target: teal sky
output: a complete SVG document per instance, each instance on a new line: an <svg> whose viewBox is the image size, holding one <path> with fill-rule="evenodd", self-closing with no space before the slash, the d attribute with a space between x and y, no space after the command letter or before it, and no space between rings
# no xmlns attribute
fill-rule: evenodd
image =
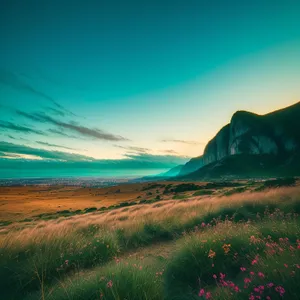
<svg viewBox="0 0 300 300"><path fill-rule="evenodd" d="M15 170L21 160L23 169L38 168L45 162L65 167L65 162L77 163L88 160L94 166L113 170L117 166L130 169L165 169L187 161L188 157L201 155L205 145L222 126L229 122L232 114L237 110L248 110L258 113L266 113L292 104L300 100L300 2L296 0L224 1L193 0L128 1L4 0L0 2L0 161L6 170Z"/></svg>

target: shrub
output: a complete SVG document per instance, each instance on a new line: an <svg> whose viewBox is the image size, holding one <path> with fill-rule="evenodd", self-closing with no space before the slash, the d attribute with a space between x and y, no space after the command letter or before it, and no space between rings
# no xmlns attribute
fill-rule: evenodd
<svg viewBox="0 0 300 300"><path fill-rule="evenodd" d="M212 190L200 190L196 192L192 195L195 196L200 196L207 195L211 195L215 192Z"/></svg>

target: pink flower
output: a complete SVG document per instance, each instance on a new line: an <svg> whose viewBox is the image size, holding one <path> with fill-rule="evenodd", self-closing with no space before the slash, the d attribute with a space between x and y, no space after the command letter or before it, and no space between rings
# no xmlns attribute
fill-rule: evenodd
<svg viewBox="0 0 300 300"><path fill-rule="evenodd" d="M256 275L255 274L255 272L251 271L250 274L252 276Z"/></svg>
<svg viewBox="0 0 300 300"><path fill-rule="evenodd" d="M251 263L252 265L257 264L257 260L255 258Z"/></svg>
<svg viewBox="0 0 300 300"><path fill-rule="evenodd" d="M200 297L204 296L205 292L204 289L200 289L198 296Z"/></svg>
<svg viewBox="0 0 300 300"><path fill-rule="evenodd" d="M247 271L246 270L246 268L242 267L239 269L243 272Z"/></svg>
<svg viewBox="0 0 300 300"><path fill-rule="evenodd" d="M266 277L265 276L262 272L258 272L258 276L262 278Z"/></svg>
<svg viewBox="0 0 300 300"><path fill-rule="evenodd" d="M251 283L251 279L249 278L245 278L244 281L246 284Z"/></svg>
<svg viewBox="0 0 300 300"><path fill-rule="evenodd" d="M274 285L274 283L268 283L267 286L268 288L272 288Z"/></svg>
<svg viewBox="0 0 300 300"><path fill-rule="evenodd" d="M205 298L207 299L211 299L211 293L209 292L207 292Z"/></svg>
<svg viewBox="0 0 300 300"><path fill-rule="evenodd" d="M284 295L285 291L285 289L281 286L277 286L275 289L275 291L279 293L281 297Z"/></svg>
<svg viewBox="0 0 300 300"><path fill-rule="evenodd" d="M217 279L217 275L215 273L213 276L214 279Z"/></svg>
<svg viewBox="0 0 300 300"><path fill-rule="evenodd" d="M286 264L283 265L287 268L288 268L288 265Z"/></svg>
<svg viewBox="0 0 300 300"><path fill-rule="evenodd" d="M111 279L107 284L107 288L111 288L113 285L113 283Z"/></svg>
<svg viewBox="0 0 300 300"><path fill-rule="evenodd" d="M266 300L271 300L271 297L270 296L266 296Z"/></svg>
<svg viewBox="0 0 300 300"><path fill-rule="evenodd" d="M220 274L220 278L223 280L226 276L225 274L221 273Z"/></svg>

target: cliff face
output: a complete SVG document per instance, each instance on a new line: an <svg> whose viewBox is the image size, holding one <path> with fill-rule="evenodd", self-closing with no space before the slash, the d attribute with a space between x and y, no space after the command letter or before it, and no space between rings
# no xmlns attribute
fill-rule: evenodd
<svg viewBox="0 0 300 300"><path fill-rule="evenodd" d="M211 141L207 145L202 156L190 160L181 170L180 175L190 173L204 166L221 160L226 157L233 155L240 154L274 155L280 157L285 157L291 155L296 152L300 151L300 101L299 103L281 110L265 115L260 116L253 113L242 111L236 112L232 117L230 123L223 127Z"/></svg>

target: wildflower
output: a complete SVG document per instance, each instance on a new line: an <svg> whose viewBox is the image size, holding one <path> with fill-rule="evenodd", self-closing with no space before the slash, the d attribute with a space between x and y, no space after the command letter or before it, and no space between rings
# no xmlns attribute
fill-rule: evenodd
<svg viewBox="0 0 300 300"><path fill-rule="evenodd" d="M107 284L107 288L111 288L113 285L113 283L111 279Z"/></svg>
<svg viewBox="0 0 300 300"><path fill-rule="evenodd" d="M201 227L205 227L207 225L203 222L202 221Z"/></svg>
<svg viewBox="0 0 300 300"><path fill-rule="evenodd" d="M242 267L239 269L243 272L247 271L246 270L246 268Z"/></svg>
<svg viewBox="0 0 300 300"><path fill-rule="evenodd" d="M274 283L268 283L267 286L268 288L272 288L274 285Z"/></svg>
<svg viewBox="0 0 300 300"><path fill-rule="evenodd" d="M226 255L227 254L231 251L230 250L231 244L224 244L222 247Z"/></svg>
<svg viewBox="0 0 300 300"><path fill-rule="evenodd" d="M246 284L251 283L252 280L249 278L245 278L244 281Z"/></svg>
<svg viewBox="0 0 300 300"><path fill-rule="evenodd" d="M265 276L262 272L258 272L258 276L262 278L266 277Z"/></svg>
<svg viewBox="0 0 300 300"><path fill-rule="evenodd" d="M217 279L217 275L215 273L213 276L214 279Z"/></svg>
<svg viewBox="0 0 300 300"><path fill-rule="evenodd" d="M239 292L239 290L238 286L235 286L234 289L235 292Z"/></svg>
<svg viewBox="0 0 300 300"><path fill-rule="evenodd" d="M275 289L275 291L279 293L281 297L284 295L285 291L285 289L281 286L277 286Z"/></svg>
<svg viewBox="0 0 300 300"><path fill-rule="evenodd" d="M286 264L283 265L287 268L288 268L288 265Z"/></svg>
<svg viewBox="0 0 300 300"><path fill-rule="evenodd" d="M220 278L221 280L225 279L226 275L222 273L220 273Z"/></svg>
<svg viewBox="0 0 300 300"><path fill-rule="evenodd" d="M251 263L252 265L257 264L258 260L257 262L257 259L254 259L254 261L253 259Z"/></svg>
<svg viewBox="0 0 300 300"><path fill-rule="evenodd" d="M270 296L266 296L266 300L271 300L271 297Z"/></svg>
<svg viewBox="0 0 300 300"><path fill-rule="evenodd" d="M198 296L200 297L204 296L205 292L204 289L200 289Z"/></svg>
<svg viewBox="0 0 300 300"><path fill-rule="evenodd" d="M250 274L252 276L256 275L255 274L255 272L251 271Z"/></svg>
<svg viewBox="0 0 300 300"><path fill-rule="evenodd" d="M210 258L214 258L216 255L216 253L212 250L210 249L208 256Z"/></svg>
<svg viewBox="0 0 300 300"><path fill-rule="evenodd" d="M211 299L211 293L209 292L207 292L205 298L207 299Z"/></svg>

